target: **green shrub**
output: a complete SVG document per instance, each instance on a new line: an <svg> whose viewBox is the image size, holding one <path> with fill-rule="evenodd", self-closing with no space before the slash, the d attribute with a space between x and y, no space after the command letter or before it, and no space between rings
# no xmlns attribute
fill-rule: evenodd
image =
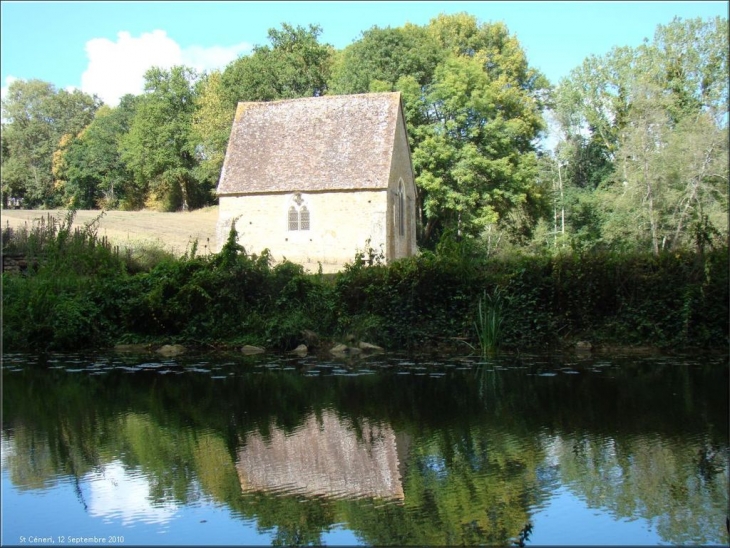
<svg viewBox="0 0 730 548"><path fill-rule="evenodd" d="M112 332L104 314L109 311L110 302L99 289L109 279L121 284L125 274L124 265L117 250L106 239L97 237L98 218L92 222L72 230L74 215L72 210L60 221L48 216L16 230L8 228L3 231L3 253L22 253L36 265L23 274L3 273L3 342L5 348L22 348L38 350L54 350L73 349L107 344Z"/></svg>
<svg viewBox="0 0 730 548"><path fill-rule="evenodd" d="M198 257L194 249L180 258L161 254L147 264L130 267L130 259L97 235L94 223L71 231L72 212L61 223L49 218L20 230L3 230L3 252L23 252L37 258L38 267L21 274L3 273L3 341L6 349L69 349L110 344L120 341L176 341L206 344L256 344L287 350L301 343L304 329L335 339L350 335L391 348L414 349L459 339L486 349L500 344L509 348L544 347L587 338L596 343L649 344L663 347L728 347L728 271L727 248L703 253L621 254L596 251L546 256L514 256L488 259L470 244L451 240L432 252L386 264L359 256L335 277L305 274L301 266L286 262L272 267L270 253L246 254L232 229L221 253Z"/></svg>

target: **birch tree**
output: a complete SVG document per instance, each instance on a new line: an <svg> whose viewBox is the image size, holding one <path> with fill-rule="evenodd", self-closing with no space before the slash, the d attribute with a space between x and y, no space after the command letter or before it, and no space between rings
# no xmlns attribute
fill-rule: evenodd
<svg viewBox="0 0 730 548"><path fill-rule="evenodd" d="M632 248L647 249L655 253L674 248L718 243L727 239L728 129L728 20L720 17L709 20L676 18L668 25L658 27L652 42L647 41L637 48L615 48L605 56L592 56L560 83L555 96L556 112L565 138L560 148L568 154L568 179L573 187L582 189L593 196L581 202L597 204L602 221L595 241L623 249ZM576 212L568 210L568 225L575 229Z"/></svg>

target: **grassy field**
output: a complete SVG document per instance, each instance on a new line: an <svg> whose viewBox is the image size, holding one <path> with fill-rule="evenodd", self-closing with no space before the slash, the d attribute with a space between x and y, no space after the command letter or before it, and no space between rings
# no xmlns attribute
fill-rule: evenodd
<svg viewBox="0 0 730 548"><path fill-rule="evenodd" d="M177 255L181 255L190 247L194 240L198 240L198 255L216 251L216 224L218 216L218 206L212 206L190 212L165 213L145 210L141 211L106 211L100 221L98 235L107 237L111 242L122 247L132 248L147 245L158 246ZM60 220L64 218L67 212L63 210L19 210L3 209L2 214L2 226L14 228L22 227L27 222L29 226L34 220L51 216ZM75 217L74 226L82 226L98 218L101 212L97 210L78 210Z"/></svg>

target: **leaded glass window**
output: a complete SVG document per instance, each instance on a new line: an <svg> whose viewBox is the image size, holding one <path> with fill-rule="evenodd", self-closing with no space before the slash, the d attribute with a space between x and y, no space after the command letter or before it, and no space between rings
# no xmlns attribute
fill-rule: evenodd
<svg viewBox="0 0 730 548"><path fill-rule="evenodd" d="M310 212L304 204L299 211L299 230L309 230L310 226Z"/></svg>
<svg viewBox="0 0 730 548"><path fill-rule="evenodd" d="M288 230L291 231L298 231L296 230L306 231L310 230L310 211L304 203L304 200L300 193L296 193L293 199L293 203L288 210Z"/></svg>
<svg viewBox="0 0 730 548"><path fill-rule="evenodd" d="M290 206L288 213L288 227L289 231L294 231L299 229L299 216L298 212L294 206Z"/></svg>

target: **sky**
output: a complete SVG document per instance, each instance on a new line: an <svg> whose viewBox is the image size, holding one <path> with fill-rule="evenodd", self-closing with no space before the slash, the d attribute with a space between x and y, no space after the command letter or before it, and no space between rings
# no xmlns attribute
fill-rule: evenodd
<svg viewBox="0 0 730 548"><path fill-rule="evenodd" d="M54 84L57 89L78 89L98 96L113 107L125 93L142 93L144 72L153 65L165 68L182 64L204 71L223 68L239 56L249 54L254 45L267 45L267 29L281 27L282 23L305 26L317 23L322 29L320 41L341 49L358 39L362 32L374 27L399 27L408 22L423 26L440 13L468 12L482 22L502 21L518 39L526 52L529 64L542 71L555 85L589 56L606 54L615 46L639 46L645 38L651 40L658 24L666 25L675 17L696 18L728 17L729 1L585 1L431 1L245 1L178 1L92 2L0 0L0 85L4 98L8 85L15 79L39 79Z"/></svg>

